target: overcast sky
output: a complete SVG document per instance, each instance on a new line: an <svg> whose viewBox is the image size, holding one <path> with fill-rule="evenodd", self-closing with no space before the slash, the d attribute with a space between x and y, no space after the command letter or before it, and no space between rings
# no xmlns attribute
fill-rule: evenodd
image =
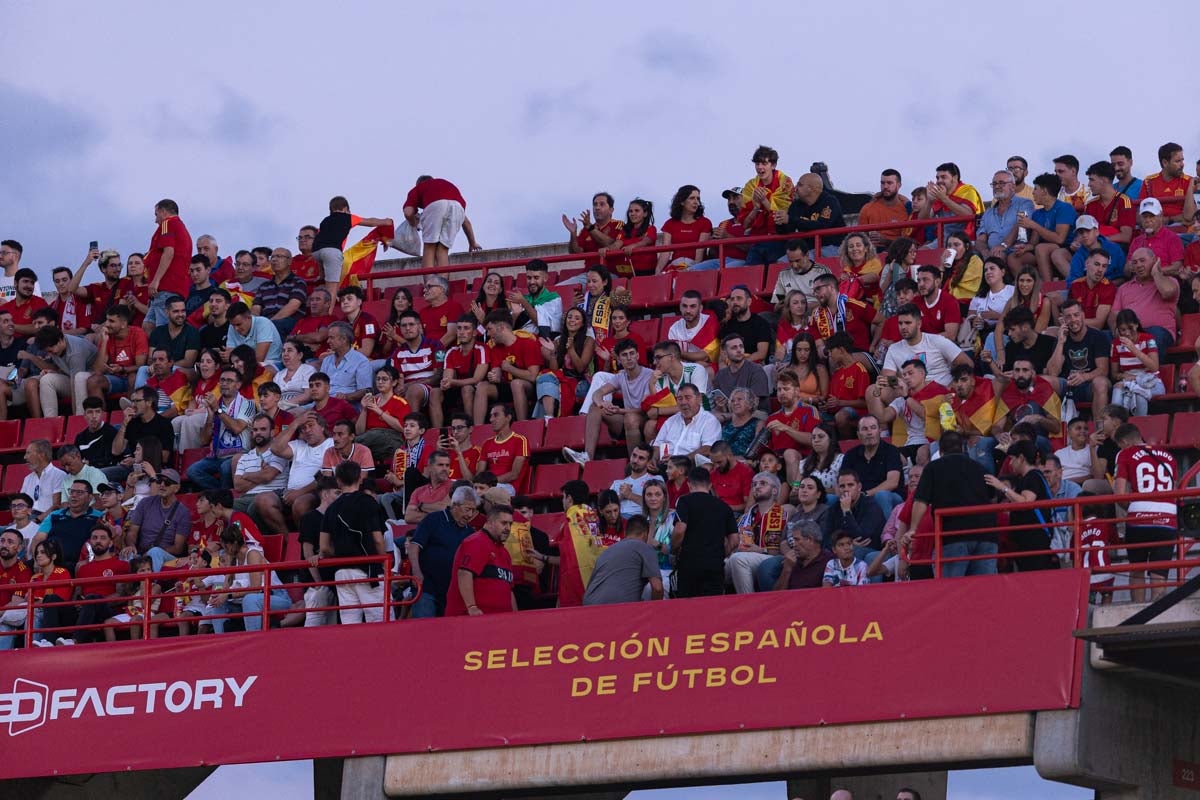
<svg viewBox="0 0 1200 800"><path fill-rule="evenodd" d="M560 213L578 214L598 189L613 192L621 209L637 194L655 201L660 222L678 185L697 183L715 221L724 217L719 191L753 175L750 154L760 142L780 150L780 167L795 178L814 160L826 161L839 188L872 190L883 167L900 168L908 188L929 180L937 163L952 159L981 190L1011 153L1026 155L1035 174L1067 151L1087 165L1121 143L1134 149L1136 175L1155 171L1157 145L1175 139L1195 164L1200 107L1186 69L1200 18L1200 3L1173 3L1170 16L1128 2L886 3L571 3L341 3L213 1L202 3L0 3L0 145L3 149L0 238L16 238L47 289L51 266L78 266L92 238L125 254L146 248L153 228L152 205L164 196L176 200L193 235L216 234L224 255L252 245L293 245L298 226L320 221L331 195L345 194L358 214L400 217L403 197L421 172L450 178L462 189L481 244L494 247L563 240ZM228 798L260 796L244 768L220 792L195 795ZM1000 793L990 777L953 796L986 799ZM249 773L268 783L308 768L285 765ZM1022 784L1037 797L1054 797L1052 787ZM1029 769L1003 774L1035 782Z"/></svg>

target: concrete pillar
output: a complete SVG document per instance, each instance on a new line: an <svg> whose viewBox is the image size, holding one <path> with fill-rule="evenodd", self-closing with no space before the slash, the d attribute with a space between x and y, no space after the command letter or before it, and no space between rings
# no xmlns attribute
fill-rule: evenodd
<svg viewBox="0 0 1200 800"><path fill-rule="evenodd" d="M919 792L923 800L946 800L948 779L946 771L900 773L828 778L824 777L792 779L787 780L787 800L827 800L833 792L839 789L849 790L855 800L895 800L898 790L905 787L914 789Z"/></svg>
<svg viewBox="0 0 1200 800"><path fill-rule="evenodd" d="M387 800L384 792L385 756L368 756L367 757L347 758L343 760L340 800Z"/></svg>

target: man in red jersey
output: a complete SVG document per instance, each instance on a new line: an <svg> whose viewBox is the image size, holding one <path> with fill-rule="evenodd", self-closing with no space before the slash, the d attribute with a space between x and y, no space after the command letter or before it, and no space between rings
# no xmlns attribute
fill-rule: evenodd
<svg viewBox="0 0 1200 800"><path fill-rule="evenodd" d="M28 566L19 557L24 544L24 538L20 531L14 528L9 528L0 532L0 651L14 649L17 637L13 633L24 630L27 617L24 590L11 590L4 588L10 584L26 584L32 579L32 573Z"/></svg>
<svg viewBox="0 0 1200 800"><path fill-rule="evenodd" d="M102 602L83 604L79 606L78 625L85 626L101 623L115 614L114 605L120 602L121 595L115 577L129 574L129 562L117 558L114 550L112 533L105 524L97 524L92 530L89 537L92 556L91 560L79 563L76 570L76 578L114 578L109 582L84 584L75 588L75 600L97 600ZM76 632L74 638L79 643L95 642L103 637L100 629L84 629Z"/></svg>
<svg viewBox="0 0 1200 800"><path fill-rule="evenodd" d="M923 265L918 268L917 286L921 299L917 304L921 314L922 329L925 333L941 335L950 340L955 342L962 320L961 312L958 302L949 291L943 291L941 283L941 273L938 267L930 265Z"/></svg>
<svg viewBox="0 0 1200 800"><path fill-rule="evenodd" d="M57 293L49 305L58 315L60 328L65 335L86 336L92 333L91 322L92 306L71 291L72 273L68 267L57 267L52 272L52 277Z"/></svg>
<svg viewBox="0 0 1200 800"><path fill-rule="evenodd" d="M1099 233L1109 241L1125 246L1131 242L1138 221L1133 200L1117 190L1114 182L1116 173L1110 161L1099 161L1087 168L1088 187L1093 198L1085 205L1084 214L1092 216L1099 222ZM1079 228L1077 220L1077 232Z"/></svg>
<svg viewBox="0 0 1200 800"><path fill-rule="evenodd" d="M414 186L409 192L404 202L403 213L410 226L421 229L423 244L422 267L427 269L435 266L444 267L449 265L449 251L460 229L466 233L470 252L482 250L475 238L473 228L465 213L466 202L458 188L448 180L424 175L418 177Z"/></svg>
<svg viewBox="0 0 1200 800"><path fill-rule="evenodd" d="M490 401L506 401L510 396L518 419L527 419L537 377L544 364L540 346L535 336L525 331L513 331L511 316L504 310L489 312L484 322L488 335L488 357L489 369L486 375L487 381L480 384L476 393L473 409L475 424L483 424Z"/></svg>
<svg viewBox="0 0 1200 800"><path fill-rule="evenodd" d="M1114 494L1150 494L1175 490L1177 473L1176 461L1171 453L1161 447L1146 444L1139 429L1131 422L1117 427L1113 437L1120 450L1117 456ZM1174 560L1178 525L1177 508L1174 499L1146 498L1130 502L1127 507L1125 542L1131 545L1154 545L1127 549L1130 565ZM1134 602L1146 602L1145 569L1130 571L1129 580L1132 586L1143 586L1129 590ZM1158 599L1167 589L1164 585L1156 585L1150 592L1150 600ZM1165 581L1169 574L1169 568L1156 567L1149 571Z"/></svg>
<svg viewBox="0 0 1200 800"><path fill-rule="evenodd" d="M346 321L353 327L353 346L370 360L377 349L377 344L382 332L381 326L372 314L363 310L366 294L360 286L347 286L338 290L337 297Z"/></svg>
<svg viewBox="0 0 1200 800"><path fill-rule="evenodd" d="M120 254L113 250L89 251L82 264L68 284L67 291L91 308L91 320L92 332L98 333L104 322L103 313L116 301L115 293L121 277L122 264ZM83 286L80 285L88 266L93 261L97 261L103 280Z"/></svg>
<svg viewBox="0 0 1200 800"><path fill-rule="evenodd" d="M811 433L821 421L812 407L799 402L799 387L798 380L792 371L784 371L777 376L776 395L780 404L780 410L767 417L766 428L770 433L768 448L784 459L787 479L791 484L799 481L800 461L811 452Z"/></svg>
<svg viewBox="0 0 1200 800"><path fill-rule="evenodd" d="M188 286L188 269L192 254L192 238L180 217L178 205L171 199L162 199L155 205L154 214L157 226L144 260L146 273L149 277L149 293L151 300L144 324L149 329L167 322L165 303L167 295L173 294L186 298Z"/></svg>
<svg viewBox="0 0 1200 800"><path fill-rule="evenodd" d="M577 221L563 214L562 223L569 233L569 253L594 253L599 254L607 249L618 250L624 238L623 222L613 218L614 198L608 192L599 192L593 196L592 212L583 211ZM585 266L590 267L603 263L610 268L615 262L610 258L606 258L602 255L587 255L584 260Z"/></svg>
<svg viewBox="0 0 1200 800"><path fill-rule="evenodd" d="M475 616L516 611L516 602L513 593L514 574L511 558L504 545L510 534L513 521L513 509L508 506L493 505L489 510L483 529L467 537L459 546L454 557L455 577L447 593L446 616Z"/></svg>
<svg viewBox="0 0 1200 800"><path fill-rule="evenodd" d="M489 471L496 475L499 484L507 485L517 495L528 491L530 447L526 438L512 431L513 409L505 404L494 404L490 411L489 420L495 436L480 445L480 456L475 472Z"/></svg>
<svg viewBox="0 0 1200 800"><path fill-rule="evenodd" d="M1191 177L1184 172L1185 160L1182 146L1173 142L1169 142L1159 147L1158 156L1162 171L1145 176L1143 180L1139 200L1154 198L1161 204L1164 220L1167 225L1184 222L1183 209L1185 198L1191 188Z"/></svg>
<svg viewBox="0 0 1200 800"><path fill-rule="evenodd" d="M459 303L450 300L448 296L449 284L445 278L435 275L429 275L424 278L423 293L428 305L418 312L424 327L425 336L440 342L443 350L456 341L456 331L451 328L457 319L463 315L464 310Z"/></svg>
<svg viewBox="0 0 1200 800"><path fill-rule="evenodd" d="M483 383L488 369L488 356L487 349L477 341L477 320L472 314L464 314L450 324L450 331L456 336L456 346L446 351L439 385L445 399L448 393L459 393L461 400L461 408L473 411L477 387Z"/></svg>
<svg viewBox="0 0 1200 800"><path fill-rule="evenodd" d="M313 353L312 358L319 360L329 353L326 342L328 335L328 327L335 319L330 313L332 297L321 281L309 294L307 305L307 314L298 321L292 331L291 338L298 339Z"/></svg>
<svg viewBox="0 0 1200 800"><path fill-rule="evenodd" d="M299 252L292 258L291 271L305 282L311 294L318 286L324 286L324 277L320 265L312 254L314 241L318 231L317 226L307 225L300 228L297 238L297 247Z"/></svg>

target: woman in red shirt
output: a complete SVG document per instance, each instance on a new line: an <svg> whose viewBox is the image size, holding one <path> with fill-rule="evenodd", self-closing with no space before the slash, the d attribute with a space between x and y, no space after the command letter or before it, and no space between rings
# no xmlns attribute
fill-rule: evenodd
<svg viewBox="0 0 1200 800"><path fill-rule="evenodd" d="M128 307L133 315L130 325L141 326L144 321L150 300L149 291L149 283L145 274L145 266L142 253L133 253L128 258L126 264L127 276L119 281L114 294L114 301Z"/></svg>
<svg viewBox="0 0 1200 800"><path fill-rule="evenodd" d="M703 242L711 239L713 228L712 222L705 217L699 188L693 185L683 185L674 195L671 205L670 218L663 226L662 230L664 235L663 244L689 244ZM703 248L692 250L662 251L657 257L657 271L661 272L669 266L673 269L686 269L704 258Z"/></svg>
<svg viewBox="0 0 1200 800"><path fill-rule="evenodd" d="M247 344L236 346L230 353L230 363L232 367L239 375L241 382L240 394L245 398L253 402L257 402L257 390L260 385L272 379L276 371L273 367L266 365L260 365L254 348Z"/></svg>
<svg viewBox="0 0 1200 800"><path fill-rule="evenodd" d="M624 237L622 250L626 258L617 263L614 269L619 276L626 277L654 274L657 256L653 253L637 252L642 248L654 246L657 242L657 229L654 225L653 205L650 201L636 198L629 203L624 229Z"/></svg>
<svg viewBox="0 0 1200 800"><path fill-rule="evenodd" d="M595 349L595 372L616 372L621 368L612 355L618 343L625 339L630 339L637 345L640 361L645 358L647 346L636 334L631 333L629 329L630 323L629 310L624 306L614 306L611 312L609 333L598 342Z"/></svg>
<svg viewBox="0 0 1200 800"><path fill-rule="evenodd" d="M401 397L394 394L394 388L399 381L399 373L393 366L386 365L374 371L375 394L368 394L364 396L360 413L356 425L357 441L365 445L371 450L377 464L390 464L396 449L405 446L403 431L404 419L411 411L409 404Z"/></svg>
<svg viewBox="0 0 1200 800"><path fill-rule="evenodd" d="M775 361L778 364L786 363L789 354L787 349L798 334L807 330L809 322L809 316L807 299L802 291L795 289L789 291L782 306L780 317L776 332Z"/></svg>
<svg viewBox="0 0 1200 800"><path fill-rule="evenodd" d="M75 609L65 603L72 595L70 584L71 576L68 570L61 565L64 559L61 547L57 540L46 539L37 544L34 553L34 568L30 583L42 583L42 588L31 589L31 595L36 605L34 620L35 632L33 642L35 646L48 647L58 644L74 644L73 639L63 637L63 631L36 632L48 628L54 629L71 626L75 619Z"/></svg>

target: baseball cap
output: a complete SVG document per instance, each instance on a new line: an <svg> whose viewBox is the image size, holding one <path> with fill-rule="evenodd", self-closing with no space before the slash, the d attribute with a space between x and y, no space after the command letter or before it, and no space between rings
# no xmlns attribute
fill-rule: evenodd
<svg viewBox="0 0 1200 800"><path fill-rule="evenodd" d="M167 467L159 472L159 477L163 479L166 482L170 482L176 484L180 484L181 481L179 473L175 470Z"/></svg>
<svg viewBox="0 0 1200 800"><path fill-rule="evenodd" d="M1077 218L1075 226L1077 230L1085 229L1090 230L1099 230L1099 224L1095 217L1091 215L1084 214Z"/></svg>
<svg viewBox="0 0 1200 800"><path fill-rule="evenodd" d="M721 192L721 197L727 200L731 197L740 197L742 193L742 188L736 186L729 189L727 189Z"/></svg>
<svg viewBox="0 0 1200 800"><path fill-rule="evenodd" d="M1161 215L1163 212L1162 205L1158 199L1151 197L1141 201L1139 208L1139 214L1148 214Z"/></svg>
<svg viewBox="0 0 1200 800"><path fill-rule="evenodd" d="M494 505L510 505L513 496L505 489L497 486L488 489L482 493L482 498L490 503Z"/></svg>
<svg viewBox="0 0 1200 800"><path fill-rule="evenodd" d="M122 489L114 485L106 483L101 483L96 487L96 491L98 494L102 494L110 492L121 493Z"/></svg>

